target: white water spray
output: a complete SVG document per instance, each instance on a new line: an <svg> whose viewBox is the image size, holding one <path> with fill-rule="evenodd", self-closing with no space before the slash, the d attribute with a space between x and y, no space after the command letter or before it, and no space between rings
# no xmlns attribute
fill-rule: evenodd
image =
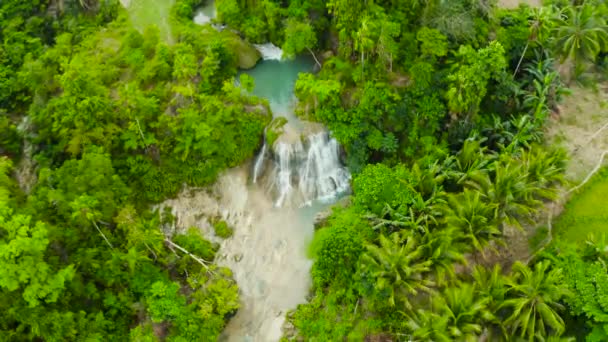
<svg viewBox="0 0 608 342"><path fill-rule="evenodd" d="M193 19L194 23L199 25L203 25L211 22L212 19L216 18L217 12L214 1L212 0L208 0L206 5L196 10L195 15Z"/></svg>
<svg viewBox="0 0 608 342"><path fill-rule="evenodd" d="M257 179L260 174L261 171L263 171L263 166L266 153L267 146L265 140L262 149L260 153L256 158L253 171L253 183L255 184L257 183Z"/></svg>
<svg viewBox="0 0 608 342"><path fill-rule="evenodd" d="M266 43L264 44L253 44L256 48L261 54L263 59L266 60L282 60L283 53L282 49L278 47L271 43Z"/></svg>
<svg viewBox="0 0 608 342"><path fill-rule="evenodd" d="M311 134L303 142L298 139L293 142L276 142L271 155L267 156L265 144L255 161L253 173L254 184L260 176L260 170L265 158L271 158L275 165L269 176L267 187L275 193L276 199L274 203L276 207L281 207L288 203L299 205L308 205L315 201L330 202L349 190L350 173L340 164L340 151L337 141L324 131Z"/></svg>
<svg viewBox="0 0 608 342"><path fill-rule="evenodd" d="M299 186L300 190L304 196L305 201L309 202L316 199L325 202L333 200L340 194L349 190L350 173L341 165L339 158L339 147L337 142L334 138L330 138L328 133L322 132L308 137L309 143L308 153L305 164L299 169Z"/></svg>

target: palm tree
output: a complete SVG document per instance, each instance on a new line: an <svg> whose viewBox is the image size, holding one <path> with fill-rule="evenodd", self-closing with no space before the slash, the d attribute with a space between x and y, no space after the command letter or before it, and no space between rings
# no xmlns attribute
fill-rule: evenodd
<svg viewBox="0 0 608 342"><path fill-rule="evenodd" d="M547 38L551 29L552 24L554 24L554 14L551 7L544 6L539 8L532 8L531 18L529 21L529 36L523 51L513 75L514 76L516 75L531 43L537 42L541 44L546 41Z"/></svg>
<svg viewBox="0 0 608 342"><path fill-rule="evenodd" d="M451 159L447 163L450 170L447 171L448 177L456 181L457 184L464 185L469 182L477 180L485 175L489 165L492 160L491 155L486 153L487 148L481 146L482 141L478 139L466 139L461 150Z"/></svg>
<svg viewBox="0 0 608 342"><path fill-rule="evenodd" d="M491 270L479 265L475 266L472 274L475 286L474 290L477 296L481 298L487 298L488 300L486 305L489 311L494 313L498 316L500 307L504 301L507 290L506 280L502 273L501 268L497 263ZM489 340L499 340L501 336L507 336L506 332L502 323L502 320L497 318L492 322L495 324L484 332L489 336Z"/></svg>
<svg viewBox="0 0 608 342"><path fill-rule="evenodd" d="M492 321L496 318L488 309L488 305L490 298L482 296L478 296L474 284L466 283L461 283L456 286L447 287L444 291L442 295L437 297L433 303L436 311L445 317L448 317L448 330L453 340L466 341L478 341L483 329L482 323Z"/></svg>
<svg viewBox="0 0 608 342"><path fill-rule="evenodd" d="M422 238L423 249L424 253L424 259L431 262L435 280L438 285L442 285L449 279L455 278L454 265L456 263L466 264L466 261L462 253L463 247L457 243L459 233L453 229L448 228L446 229L436 230L425 234Z"/></svg>
<svg viewBox="0 0 608 342"><path fill-rule="evenodd" d="M499 160L493 164L494 173L493 177L486 175L475 183L471 183L472 186L481 192L486 200L497 205L497 212L496 216L499 222L506 221L510 223L518 224L517 218L524 217L528 217L535 212L534 207L539 204L530 194L535 190L527 180L527 175L523 166L518 160L514 159Z"/></svg>
<svg viewBox="0 0 608 342"><path fill-rule="evenodd" d="M429 292L433 282L423 277L424 273L429 273L432 262L423 260L424 250L413 235L403 236L401 232L392 233L388 239L384 234L380 234L379 241L380 245L370 244L366 245L366 251L362 255L360 261L360 269L363 277L373 278L375 288L382 296L387 295L390 306L395 306L399 300L408 310L412 307L407 296L418 294L420 290Z"/></svg>
<svg viewBox="0 0 608 342"><path fill-rule="evenodd" d="M509 288L507 292L508 299L500 306L510 309L511 315L504 321L505 325L511 329L511 334L515 335L519 330L520 337L527 338L531 341L537 336L547 336L550 330L558 336L564 332L565 324L558 312L564 309L563 305L558 302L569 294L568 290L560 285L561 269L549 269L550 264L548 260L535 263L534 270L517 261L513 266L513 276L507 282Z"/></svg>
<svg viewBox="0 0 608 342"><path fill-rule="evenodd" d="M554 185L563 182L563 178L565 167L566 156L564 150L559 150L547 151L537 146L533 146L528 150L522 151L521 160L525 168L528 183L534 185L530 188L533 189L532 195L539 199L554 200L557 194L557 190Z"/></svg>
<svg viewBox="0 0 608 342"><path fill-rule="evenodd" d="M465 189L464 192L451 196L448 201L449 204L447 218L448 225L457 229L463 233L463 240L465 244L472 247L476 250L481 252L492 240L499 238L502 234L498 228L497 211L497 205L493 203L488 203L484 201L480 192L475 190Z"/></svg>
<svg viewBox="0 0 608 342"><path fill-rule="evenodd" d="M506 280L502 273L501 267L497 264L490 270L485 268L485 267L478 265L474 268L472 275L475 283L475 291L480 297L489 298L488 307L491 311L496 312L498 308L502 303L504 301L507 289L506 284Z"/></svg>
<svg viewBox="0 0 608 342"><path fill-rule="evenodd" d="M417 310L416 312L410 315L406 315L407 320L406 325L412 334L409 336L410 340L417 341L451 342L453 341L453 337L448 332L448 317L446 316L439 315L433 312L424 310Z"/></svg>
<svg viewBox="0 0 608 342"><path fill-rule="evenodd" d="M592 5L584 4L584 5L575 7L569 6L564 9L561 16L556 20L556 28L554 29L558 53L562 56L562 61L569 59L573 60L577 68L581 63L587 61L594 61L596 57L608 44L608 33L605 19L596 13Z"/></svg>

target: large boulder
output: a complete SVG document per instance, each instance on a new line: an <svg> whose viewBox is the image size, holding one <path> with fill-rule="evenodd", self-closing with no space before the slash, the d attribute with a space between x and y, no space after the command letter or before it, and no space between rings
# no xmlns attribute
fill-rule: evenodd
<svg viewBox="0 0 608 342"><path fill-rule="evenodd" d="M249 69L253 68L262 57L260 52L251 44L242 39L239 35L232 31L226 29L221 32L224 40L229 49L230 49L236 54L238 67L242 69Z"/></svg>

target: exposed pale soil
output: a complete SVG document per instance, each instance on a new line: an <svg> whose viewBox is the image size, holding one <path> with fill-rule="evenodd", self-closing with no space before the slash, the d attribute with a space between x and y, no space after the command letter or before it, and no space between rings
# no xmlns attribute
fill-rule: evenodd
<svg viewBox="0 0 608 342"><path fill-rule="evenodd" d="M590 89L576 87L572 87L572 94L567 97L560 107L560 111L549 124L547 130L547 140L550 145L556 145L564 147L570 156L566 172L567 179L576 184L583 180L591 170L595 167L602 152L608 150L608 96L607 92L608 86L599 86L597 93Z"/></svg>
<svg viewBox="0 0 608 342"><path fill-rule="evenodd" d="M498 5L499 7L508 8L517 8L520 4L525 3L533 7L537 7L541 6L541 0L500 0L498 1Z"/></svg>

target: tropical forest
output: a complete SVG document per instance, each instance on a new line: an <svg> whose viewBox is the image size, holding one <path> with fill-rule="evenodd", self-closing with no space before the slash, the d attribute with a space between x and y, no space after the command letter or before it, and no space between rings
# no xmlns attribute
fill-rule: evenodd
<svg viewBox="0 0 608 342"><path fill-rule="evenodd" d="M0 0L0 341L266 342L305 341L425 342L474 341L608 342L608 49L608 0Z"/></svg>

